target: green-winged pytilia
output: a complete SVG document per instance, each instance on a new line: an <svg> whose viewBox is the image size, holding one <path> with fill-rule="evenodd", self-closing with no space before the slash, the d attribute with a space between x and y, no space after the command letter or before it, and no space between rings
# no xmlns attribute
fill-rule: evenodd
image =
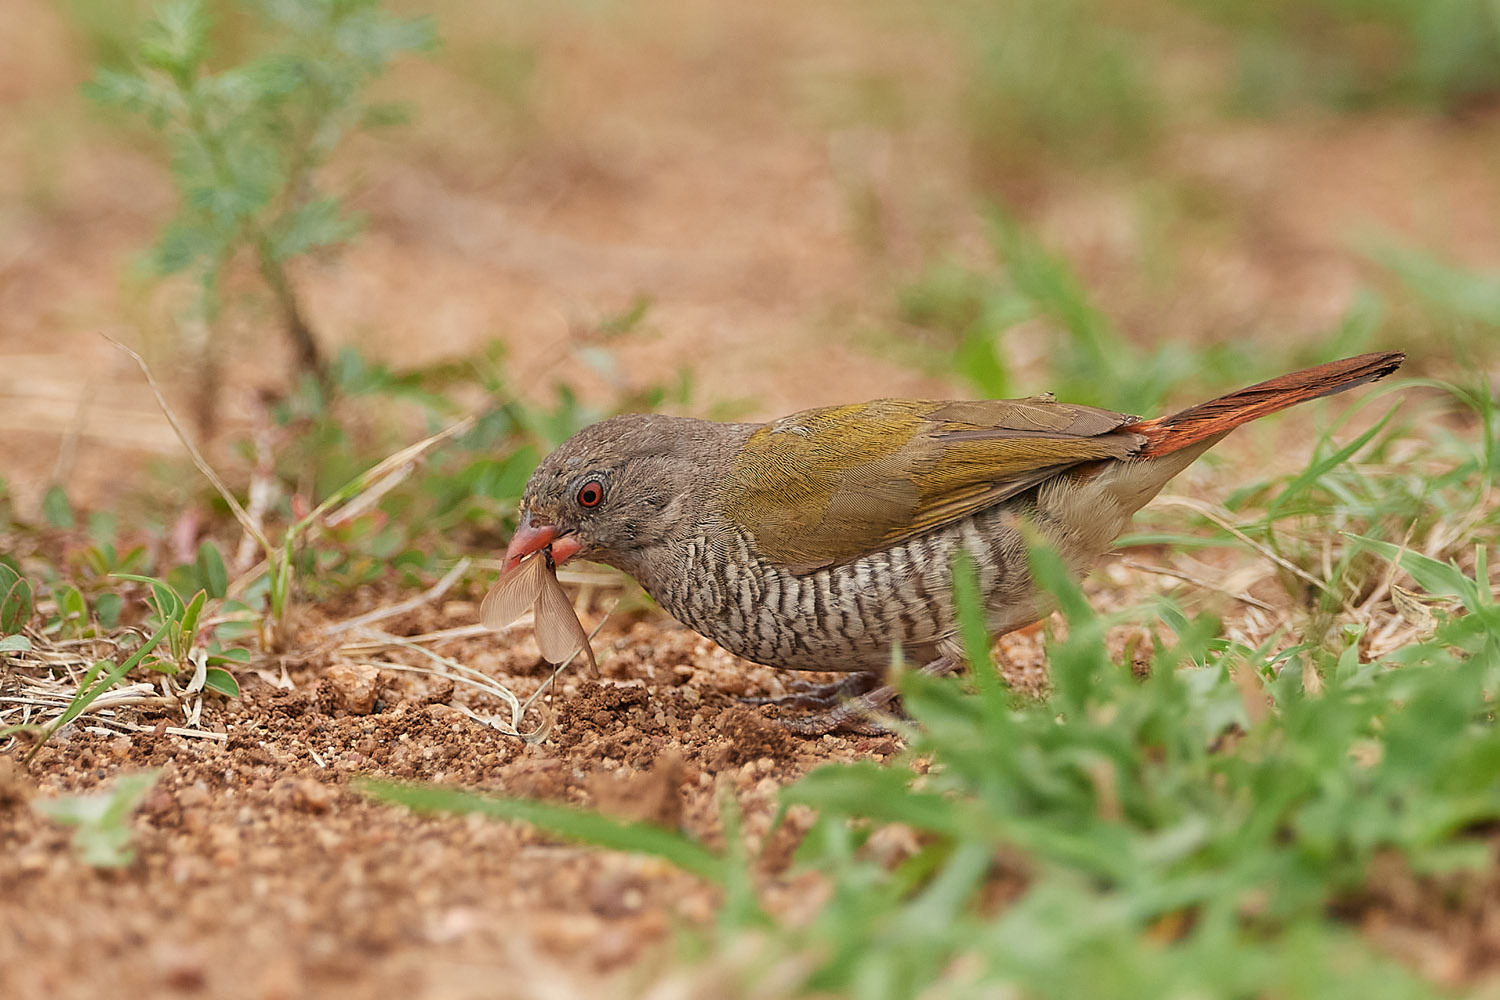
<svg viewBox="0 0 1500 1000"><path fill-rule="evenodd" d="M662 607L692 628L745 659L787 669L854 672L863 675L864 698L793 727L812 733L850 723L891 698L890 688L876 686L899 646L905 659L938 673L960 660L951 581L955 555L964 550L973 558L990 631L997 635L1032 624L1049 610L1030 579L1027 537L1034 532L1056 549L1072 572L1082 573L1165 484L1236 426L1290 406L1382 378L1401 366L1403 353L1379 353L1350 358L1288 374L1152 421L1042 396L1014 400L942 401L891 399L803 411L769 423L726 423L650 414L622 415L582 429L543 461L527 484L501 582L486 602L485 621L493 626L518 613L516 599L495 600L523 558L538 552L554 564L576 557L609 564L633 576ZM558 619L556 592L547 590L554 613L537 625L551 634L553 647L575 645L583 630ZM522 589L529 595L542 589L539 569Z"/></svg>

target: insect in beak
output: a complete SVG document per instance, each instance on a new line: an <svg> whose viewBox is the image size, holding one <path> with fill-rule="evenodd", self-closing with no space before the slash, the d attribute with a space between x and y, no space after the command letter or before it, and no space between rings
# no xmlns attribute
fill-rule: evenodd
<svg viewBox="0 0 1500 1000"><path fill-rule="evenodd" d="M585 630L578 618L571 602L556 579L554 557L550 547L543 546L513 558L509 551L501 576L481 604L481 620L487 629L498 630L504 628L534 607L534 629L541 655L550 663L562 664L580 652L584 653L591 666L597 669L597 664Z"/></svg>

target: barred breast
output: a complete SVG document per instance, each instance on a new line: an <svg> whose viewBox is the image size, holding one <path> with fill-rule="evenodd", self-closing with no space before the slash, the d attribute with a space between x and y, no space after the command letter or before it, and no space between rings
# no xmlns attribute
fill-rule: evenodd
<svg viewBox="0 0 1500 1000"><path fill-rule="evenodd" d="M907 662L918 665L955 649L951 565L960 548L973 556L992 631L1005 631L1039 618L1031 591L1018 505L1003 505L856 559L804 574L795 574L758 556L752 538L728 524L712 526L678 552L680 573L666 574L650 592L673 616L741 657L775 667L807 670L882 671L899 645Z"/></svg>

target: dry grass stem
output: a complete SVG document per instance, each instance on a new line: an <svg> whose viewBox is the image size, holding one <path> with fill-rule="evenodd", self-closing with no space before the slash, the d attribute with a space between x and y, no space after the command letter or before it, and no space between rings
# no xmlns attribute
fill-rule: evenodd
<svg viewBox="0 0 1500 1000"><path fill-rule="evenodd" d="M259 531L259 536L248 531L243 532L232 563L234 572L241 576L250 568L255 557L258 537L264 537L263 527L265 518L277 493L269 425L262 418L250 438L253 451L253 462L247 494L247 515Z"/></svg>
<svg viewBox="0 0 1500 1000"><path fill-rule="evenodd" d="M134 360L141 370L162 411L198 469L210 482L229 507L242 528L267 552L271 552L271 544L256 522L245 509L212 467L198 450L171 408L146 362L138 353L114 338L103 335L109 341Z"/></svg>
<svg viewBox="0 0 1500 1000"><path fill-rule="evenodd" d="M374 623L419 608L440 598L461 578L471 565L471 559L462 558L436 583L425 591L409 599L328 626L323 629L324 635L336 635L345 631Z"/></svg>
<svg viewBox="0 0 1500 1000"><path fill-rule="evenodd" d="M477 417L470 415L452 424L435 434L395 452L362 474L357 481L368 485L346 500L336 493L320 504L308 518L316 522L320 517L328 526L336 526L356 517L372 507L380 498L408 477L415 467L416 460L438 444L472 428L477 421Z"/></svg>
<svg viewBox="0 0 1500 1000"><path fill-rule="evenodd" d="M497 632L477 623L410 636L399 637L399 642L394 643L378 637L384 634L365 628L366 634L377 637L366 641L347 641L339 644L338 650L343 653L366 653L403 644L432 643L469 638L482 635L503 635L531 624L533 619L528 615L519 619L506 629Z"/></svg>
<svg viewBox="0 0 1500 1000"><path fill-rule="evenodd" d="M1199 587L1221 593L1234 599L1274 614L1277 610L1272 606L1244 592L1238 592L1224 588L1202 578L1180 571L1164 567L1150 565L1127 559L1121 561L1124 566L1152 574L1177 579Z"/></svg>
<svg viewBox="0 0 1500 1000"><path fill-rule="evenodd" d="M1206 502L1179 495L1160 495L1152 503L1182 507L1193 511L1208 519L1268 559L1322 591L1329 592L1327 581L1320 580L1252 538L1233 523L1229 516L1229 512Z"/></svg>

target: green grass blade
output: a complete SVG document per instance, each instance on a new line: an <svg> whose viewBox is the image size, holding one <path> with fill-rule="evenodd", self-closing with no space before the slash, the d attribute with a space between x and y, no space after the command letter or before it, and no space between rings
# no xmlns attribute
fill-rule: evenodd
<svg viewBox="0 0 1500 1000"><path fill-rule="evenodd" d="M420 811L478 814L498 819L525 822L554 835L593 846L661 858L718 886L726 884L725 859L691 838L656 825L624 821L562 805L532 800L491 796L451 789L361 778L355 787L371 797Z"/></svg>

